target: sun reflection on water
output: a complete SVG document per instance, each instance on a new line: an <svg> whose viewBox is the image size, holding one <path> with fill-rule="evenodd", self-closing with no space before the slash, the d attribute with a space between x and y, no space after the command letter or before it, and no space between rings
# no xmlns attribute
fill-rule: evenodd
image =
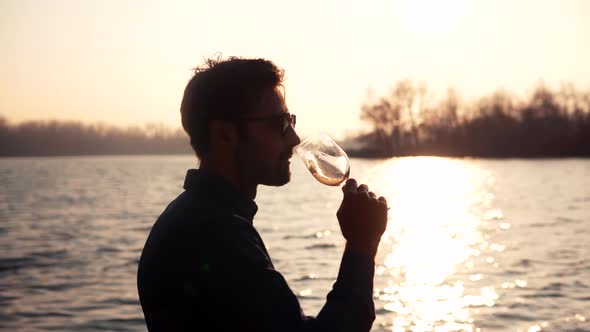
<svg viewBox="0 0 590 332"><path fill-rule="evenodd" d="M417 157L411 158L394 159L370 173L382 178L371 183L382 183L381 187L374 188L386 196L391 206L389 223L377 261L377 286L383 286L380 282L386 281L387 285L381 289L377 288L374 293L384 310L392 313L388 329L394 331L479 331L474 325L470 309L480 306L493 306L498 296L493 286L480 287L475 295L472 290L467 291L464 285L482 280L485 276L473 269L472 259L480 256L482 248L489 248L480 226L483 218L474 212L479 207L486 207L494 197L485 186L494 180L490 176L467 161L439 158ZM503 248L493 247L498 251Z"/></svg>

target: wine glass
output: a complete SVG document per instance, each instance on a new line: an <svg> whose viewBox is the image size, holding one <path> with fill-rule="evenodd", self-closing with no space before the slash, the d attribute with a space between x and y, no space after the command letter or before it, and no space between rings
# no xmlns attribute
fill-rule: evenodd
<svg viewBox="0 0 590 332"><path fill-rule="evenodd" d="M305 165L314 177L320 182L326 185L334 186L338 186L349 178L350 170L350 163L347 155L329 136L322 132L318 132L304 139L294 150L303 161Z"/></svg>

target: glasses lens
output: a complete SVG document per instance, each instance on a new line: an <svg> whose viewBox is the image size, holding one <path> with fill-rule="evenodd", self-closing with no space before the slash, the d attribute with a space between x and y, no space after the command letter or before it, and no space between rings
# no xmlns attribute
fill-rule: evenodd
<svg viewBox="0 0 590 332"><path fill-rule="evenodd" d="M286 114L281 117L282 121L281 131L283 135L285 134L288 128L289 124L289 120L287 115Z"/></svg>
<svg viewBox="0 0 590 332"><path fill-rule="evenodd" d="M290 127L295 128L296 118L295 120L295 115L290 114L286 113L282 118L282 133L284 136L289 128Z"/></svg>
<svg viewBox="0 0 590 332"><path fill-rule="evenodd" d="M289 116L287 115L282 117L282 134L284 135L288 129L288 128L290 124Z"/></svg>

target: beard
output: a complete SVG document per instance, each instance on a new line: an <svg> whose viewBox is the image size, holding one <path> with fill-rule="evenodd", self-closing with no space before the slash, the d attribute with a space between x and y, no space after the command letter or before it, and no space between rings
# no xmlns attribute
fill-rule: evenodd
<svg viewBox="0 0 590 332"><path fill-rule="evenodd" d="M273 186L282 186L290 182L291 177L290 166L288 159L281 159L277 168L277 173L275 177L274 178L275 181L271 183L261 183L263 184Z"/></svg>
<svg viewBox="0 0 590 332"><path fill-rule="evenodd" d="M259 184L270 186L282 186L290 182L291 174L289 160L290 154L281 154L281 156L277 158L270 158L259 151L259 149L254 150L244 149L239 151L236 159L238 162L238 167L242 180L258 185Z"/></svg>
<svg viewBox="0 0 590 332"><path fill-rule="evenodd" d="M291 176L290 167L288 160L282 159L275 161L270 160L266 159L257 163L250 173L252 179L257 182L255 183L270 186L282 186L286 184L290 181Z"/></svg>

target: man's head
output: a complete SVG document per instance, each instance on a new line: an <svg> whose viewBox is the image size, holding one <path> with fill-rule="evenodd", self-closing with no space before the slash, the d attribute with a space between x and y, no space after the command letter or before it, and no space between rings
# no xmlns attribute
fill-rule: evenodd
<svg viewBox="0 0 590 332"><path fill-rule="evenodd" d="M290 180L289 161L293 147L299 143L299 138L293 129L294 117L288 117L282 86L284 72L268 60L232 58L227 60L208 60L204 66L196 70L194 75L187 85L181 105L182 124L190 138L192 147L202 163L210 161L231 168L240 181L247 181L253 184L282 185Z"/></svg>

